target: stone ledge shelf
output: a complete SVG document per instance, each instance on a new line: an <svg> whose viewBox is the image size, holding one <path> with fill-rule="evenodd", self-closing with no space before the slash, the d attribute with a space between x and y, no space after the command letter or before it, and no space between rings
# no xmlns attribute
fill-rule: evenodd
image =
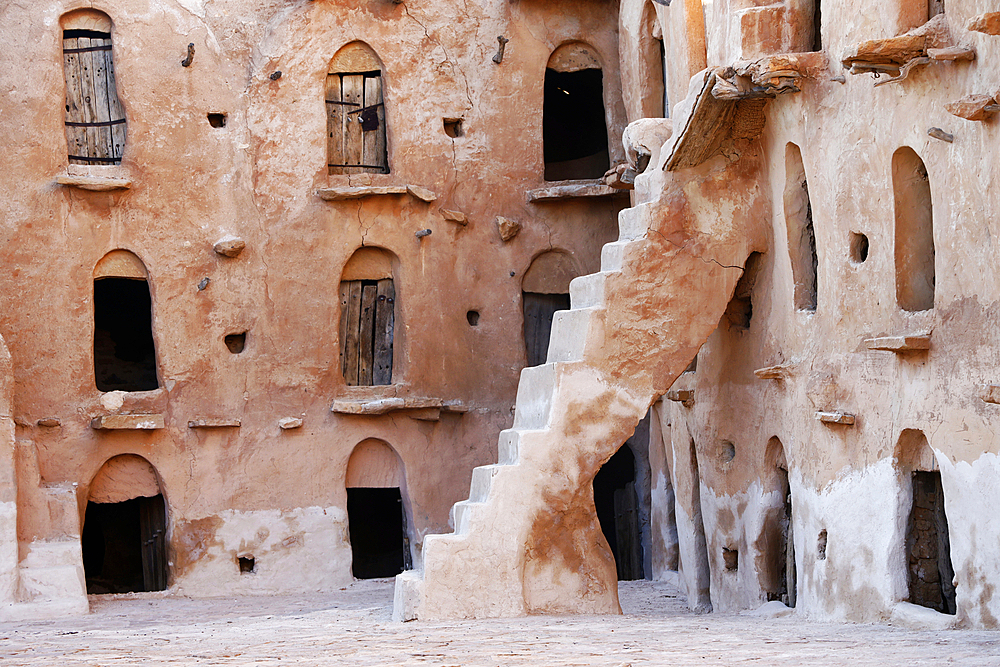
<svg viewBox="0 0 1000 667"><path fill-rule="evenodd" d="M828 424L851 425L855 425L855 415L838 411L836 412L817 411L816 414L816 418L821 422Z"/></svg>
<svg viewBox="0 0 1000 667"><path fill-rule="evenodd" d="M792 375L791 367L787 365L776 365L754 370L754 374L761 379L784 380Z"/></svg>
<svg viewBox="0 0 1000 667"><path fill-rule="evenodd" d="M930 349L930 334L919 334L921 335L903 336L883 337L868 339L864 341L867 349L872 350L882 350L902 353L920 351L925 351Z"/></svg>
<svg viewBox="0 0 1000 667"><path fill-rule="evenodd" d="M61 175L56 178L56 183L60 185L72 187L90 191L101 192L130 189L132 185L131 179L122 178L68 175Z"/></svg>
<svg viewBox="0 0 1000 667"><path fill-rule="evenodd" d="M681 403L686 407L690 407L694 402L694 397L695 393L694 390L669 390L664 397L668 400Z"/></svg>
<svg viewBox="0 0 1000 667"><path fill-rule="evenodd" d="M429 203L437 199L437 194L428 189L413 185L391 185L387 186L338 186L326 188L320 188L315 191L317 196L327 201L341 201L358 199L375 196L398 195L408 194L422 201Z"/></svg>
<svg viewBox="0 0 1000 667"><path fill-rule="evenodd" d="M526 200L530 203L568 199L585 198L597 198L627 194L629 190L616 189L605 184L603 178L592 180L564 181L546 187L528 191Z"/></svg>
<svg viewBox="0 0 1000 667"><path fill-rule="evenodd" d="M241 427L241 421L237 419L222 419L200 418L188 421L188 427L192 429L217 428L237 428Z"/></svg>
<svg viewBox="0 0 1000 667"><path fill-rule="evenodd" d="M91 422L91 428L98 430L155 430L165 428L164 416L160 414L129 414L125 415L107 415L94 418Z"/></svg>
<svg viewBox="0 0 1000 667"><path fill-rule="evenodd" d="M331 411L338 414L368 416L375 416L382 415L397 411L413 411L412 417L419 420L428 421L438 421L441 412L463 413L468 412L468 408L458 401L446 401L442 399L414 397L404 398L394 397L380 399L368 400L338 400L334 401Z"/></svg>

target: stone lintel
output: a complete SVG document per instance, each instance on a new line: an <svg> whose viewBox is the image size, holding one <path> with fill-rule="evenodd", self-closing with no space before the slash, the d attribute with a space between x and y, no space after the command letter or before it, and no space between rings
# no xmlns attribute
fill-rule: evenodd
<svg viewBox="0 0 1000 667"><path fill-rule="evenodd" d="M872 350L882 350L898 352L924 351L930 349L930 334L922 334L918 335L909 335L885 337L874 338L865 340L866 348Z"/></svg>
<svg viewBox="0 0 1000 667"><path fill-rule="evenodd" d="M241 421L238 419L228 419L220 418L216 419L210 418L200 418L188 421L188 427L193 429L202 428L223 428L232 427L237 428L241 426Z"/></svg>
<svg viewBox="0 0 1000 667"><path fill-rule="evenodd" d="M603 179L566 181L546 187L527 191L527 201L531 203L564 199L587 198L596 198L627 194L628 190L621 190L610 187L604 183Z"/></svg>
<svg viewBox="0 0 1000 667"><path fill-rule="evenodd" d="M816 418L823 423L832 424L851 425L855 425L855 415L838 411L834 412L818 411L816 413Z"/></svg>
<svg viewBox="0 0 1000 667"><path fill-rule="evenodd" d="M165 428L164 416L160 414L131 414L117 415L96 416L91 422L91 428L98 430L155 430Z"/></svg>
<svg viewBox="0 0 1000 667"><path fill-rule="evenodd" d="M108 191L131 189L132 182L130 179L120 178L71 175L61 175L56 178L56 183L60 185L68 186L90 191L103 192Z"/></svg>
<svg viewBox="0 0 1000 667"><path fill-rule="evenodd" d="M337 186L317 189L315 194L326 201L340 201L357 199L375 196L396 195L409 194L416 198L426 202L434 201L438 196L432 191L418 186L402 184L404 185L374 186Z"/></svg>
<svg viewBox="0 0 1000 667"><path fill-rule="evenodd" d="M437 398L411 397L404 398L398 397L369 400L335 400L330 411L340 414L351 415L381 415L396 411L409 410L424 411L425 416L430 414L429 410L461 413L467 412L468 408L458 401L447 401ZM423 417L411 415L418 419Z"/></svg>

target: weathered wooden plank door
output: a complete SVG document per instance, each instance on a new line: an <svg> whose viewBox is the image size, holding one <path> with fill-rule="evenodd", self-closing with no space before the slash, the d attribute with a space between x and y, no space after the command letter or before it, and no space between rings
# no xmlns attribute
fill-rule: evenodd
<svg viewBox="0 0 1000 667"><path fill-rule="evenodd" d="M394 311L395 295L393 281L389 279L384 279L377 282L377 305L374 329L374 361L373 384L378 385L391 384L393 361L394 324Z"/></svg>
<svg viewBox="0 0 1000 667"><path fill-rule="evenodd" d="M164 498L161 494L156 496L139 498L140 518L140 533L144 590L149 591L165 590L167 585L166 530L166 515Z"/></svg>
<svg viewBox="0 0 1000 667"><path fill-rule="evenodd" d="M326 89L328 148L328 170L329 174L372 173L388 173L386 126L381 77L379 72L362 73L334 73L328 75Z"/></svg>
<svg viewBox="0 0 1000 667"><path fill-rule="evenodd" d="M395 295L392 279L376 281L343 281L340 289L341 311L340 325L341 345L340 358L345 381L348 386L364 386L390 384L392 375Z"/></svg>
<svg viewBox="0 0 1000 667"><path fill-rule="evenodd" d="M119 164L124 150L126 135L125 114L117 94L110 34L91 31L72 30L64 32L64 72L66 84L66 133L70 164Z"/></svg>
<svg viewBox="0 0 1000 667"><path fill-rule="evenodd" d="M556 311L570 309L570 299L568 294L544 294L523 292L524 336L528 366L536 366L545 363L548 349L553 318Z"/></svg>

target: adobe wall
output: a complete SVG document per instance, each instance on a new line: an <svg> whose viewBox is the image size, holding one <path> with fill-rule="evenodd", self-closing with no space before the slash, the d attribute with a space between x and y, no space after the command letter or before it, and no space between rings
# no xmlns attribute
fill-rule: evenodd
<svg viewBox="0 0 1000 667"><path fill-rule="evenodd" d="M1000 608L991 583L1000 567L994 547L1000 527L989 501L998 486L996 406L980 399L980 386L996 383L999 360L994 329L999 298L992 240L999 233L992 215L997 203L997 123L965 120L948 113L943 106L971 93L995 94L994 63L1000 53L999 38L965 29L970 19L991 8L977 1L949 1L945 15L954 44L976 49L974 62L932 62L899 83L874 87L872 75L854 76L840 66L841 56L860 42L897 35L923 23L908 3L822 3L822 38L829 65L799 81L801 92L777 96L766 105L766 126L755 148L763 160L758 182L774 206L761 214L770 226L770 243L752 291L752 318L746 331L722 322L698 355L697 372L683 375L673 389L695 391L693 406L665 400L660 414L665 452L661 474L674 476L682 574L697 603L697 552L684 549L695 541L685 475L689 475L687 432L697 448L712 605L716 610L752 609L766 601L758 559L763 558L764 514L782 500L767 480L774 466L765 459L766 443L776 435L785 450L791 487L799 613L827 619L870 621L906 615L907 588L904 540L910 500L909 475L896 456L902 430L915 428L925 434L943 483L957 590L957 623L995 628ZM932 194L936 277L933 309L910 313L897 306L892 155L906 145L924 160ZM800 148L808 184L818 261L818 306L814 312L797 309L783 196L786 185L786 147L790 141ZM707 19L709 67L736 65L751 34L733 32L734 19L717 5ZM930 333L930 350L903 354L867 348L867 339ZM683 11L657 7L665 35L685 29ZM854 425L828 424L817 420L818 410L854 414ZM868 236L868 259L852 258L852 232ZM740 550L738 571L725 569L723 547ZM783 365L784 379L761 379L754 370ZM623 78L644 66L623 50ZM686 57L685 44L668 45L667 62ZM932 126L954 135L951 143L927 135ZM668 553L672 538L667 534L656 549ZM686 94L669 86L672 101ZM727 456L726 442L735 446L735 458ZM796 29L777 25L774 34ZM640 175L654 181L670 175ZM821 530L825 539L825 554L819 548ZM951 617L928 622L950 624Z"/></svg>
<svg viewBox="0 0 1000 667"><path fill-rule="evenodd" d="M520 283L533 258L550 248L569 252L580 274L598 270L601 245L616 238L616 212L629 203L620 196L529 204L526 192L544 186L541 134L543 72L550 53L563 42L586 39L602 60L612 163L624 159L618 138L626 120L617 73L617 4L587 0L457 3L444 0L249 1L243 0L55 0L43 4L5 3L0 10L0 37L15 47L0 55L0 130L10 141L0 160L0 224L5 240L0 257L0 329L11 354L20 489L17 524L23 560L34 545L59 540L68 531L53 524L49 489L70 488L82 521L92 478L110 457L135 453L153 464L167 502L172 586L187 595L326 590L351 580L344 473L353 447L369 437L389 443L402 459L414 550L419 555L423 534L449 530L449 507L466 494L472 467L496 461L497 433L510 424L518 374L524 363ZM60 15L91 5L111 15L118 91L128 119L128 141L121 167L67 167ZM114 398L95 389L93 363L93 267L106 253L119 247L136 253L149 272L160 389ZM330 176L326 174L324 85L329 59L353 39L367 42L383 61L390 175ZM384 247L398 258L394 385L346 388L338 364L338 286L343 265L362 244ZM467 410L428 421L409 411L361 417L330 412L334 400L429 398L460 402ZM430 189L438 198L430 204L406 194L338 202L324 201L314 193L325 187L401 185ZM164 414L165 428L151 431L99 431L90 427L93 417L129 412ZM55 183L66 173L129 178L130 189L98 193ZM229 259L213 252L213 243L231 233L247 242L241 255ZM494 220L500 215L524 225L514 240L502 242ZM187 422L198 419L240 420L239 428L192 429ZM247 330L246 351L231 355L222 337ZM256 557L256 576L241 576L234 557L247 552ZM443 118L463 118L464 136L452 139L443 130ZM440 207L466 214L467 227L443 220ZM498 34L510 39L501 65L493 62ZM302 428L282 431L277 422L288 417L303 419ZM227 113L225 128L211 127L207 113ZM191 67L181 66L189 41L196 45ZM482 314L475 328L465 318L469 309Z"/></svg>

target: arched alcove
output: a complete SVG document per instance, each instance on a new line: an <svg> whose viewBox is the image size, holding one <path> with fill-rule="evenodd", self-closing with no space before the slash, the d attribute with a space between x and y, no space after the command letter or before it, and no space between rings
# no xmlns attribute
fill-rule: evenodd
<svg viewBox="0 0 1000 667"><path fill-rule="evenodd" d="M358 444L353 451L347 465L346 480L349 529L352 552L352 572L357 579L390 577L412 567L405 495L405 474L402 460L393 448L381 440L369 439Z"/></svg>
<svg viewBox="0 0 1000 667"><path fill-rule="evenodd" d="M380 60L368 44L357 41L343 46L332 58L328 68L325 99L327 118L328 174L372 173L389 173L386 116L384 101L383 68Z"/></svg>
<svg viewBox="0 0 1000 667"><path fill-rule="evenodd" d="M595 50L586 44L575 42L562 45L553 52L546 67L544 87L543 136L545 171L544 177L546 181L601 178L610 165L603 87L603 73L600 60Z"/></svg>
<svg viewBox="0 0 1000 667"><path fill-rule="evenodd" d="M794 548L792 514L792 500L788 476L788 466L785 451L779 437L769 438L765 451L762 480L768 504L764 511L764 520L757 544L758 560L757 567L762 587L768 601L777 600L793 608L796 602L796 570Z"/></svg>
<svg viewBox="0 0 1000 667"><path fill-rule="evenodd" d="M641 31L642 59L645 67L646 79L643 86L643 109L649 117L669 117L669 102L667 92L666 69L666 52L662 28L658 21L653 1L647 0L643 7Z"/></svg>
<svg viewBox="0 0 1000 667"><path fill-rule="evenodd" d="M79 9L63 15L61 19L66 96L65 103L65 128L70 164L94 165L112 165L121 163L126 137L126 117L118 95L112 49L112 20L107 14L93 9Z"/></svg>
<svg viewBox="0 0 1000 667"><path fill-rule="evenodd" d="M396 284L393 278L398 261L391 252L377 247L362 247L355 252L344 267L340 284L340 365L346 384L350 386L387 385L393 383L393 359L397 312Z"/></svg>
<svg viewBox="0 0 1000 667"><path fill-rule="evenodd" d="M783 196L783 204L787 233L789 258L791 262L794 285L794 302L798 310L816 311L818 294L817 275L818 261L816 247L816 239L811 205L807 180L800 149L795 143L787 143L785 154L785 186Z"/></svg>
<svg viewBox="0 0 1000 667"><path fill-rule="evenodd" d="M894 197L896 294L899 307L907 311L927 310L934 307L935 285L935 255L931 190L927 170L921 158L910 147L901 147L892 156L892 181Z"/></svg>
<svg viewBox="0 0 1000 667"><path fill-rule="evenodd" d="M923 432L916 429L903 429L895 447L895 458L901 479L901 491L908 515L904 546L908 588L908 601L947 614L956 614L956 597L953 583L954 573L950 552L950 538L941 477L934 455Z"/></svg>
<svg viewBox="0 0 1000 667"><path fill-rule="evenodd" d="M154 591L167 589L168 565L166 551L167 522L166 505L157 473L148 460L136 455L127 454L114 457L105 462L91 482L82 535L82 548L87 590L90 594Z"/></svg>
<svg viewBox="0 0 1000 667"><path fill-rule="evenodd" d="M522 299L524 334L528 367L545 363L550 337L553 318L556 311L570 309L569 282L579 274L576 264L571 255L558 249L539 254L532 262L522 280Z"/></svg>
<svg viewBox="0 0 1000 667"><path fill-rule="evenodd" d="M146 267L137 256L127 250L114 250L105 255L96 266L93 273L94 287L94 364L96 388L101 391L147 391L159 388L157 373L156 351L152 327L152 304Z"/></svg>

